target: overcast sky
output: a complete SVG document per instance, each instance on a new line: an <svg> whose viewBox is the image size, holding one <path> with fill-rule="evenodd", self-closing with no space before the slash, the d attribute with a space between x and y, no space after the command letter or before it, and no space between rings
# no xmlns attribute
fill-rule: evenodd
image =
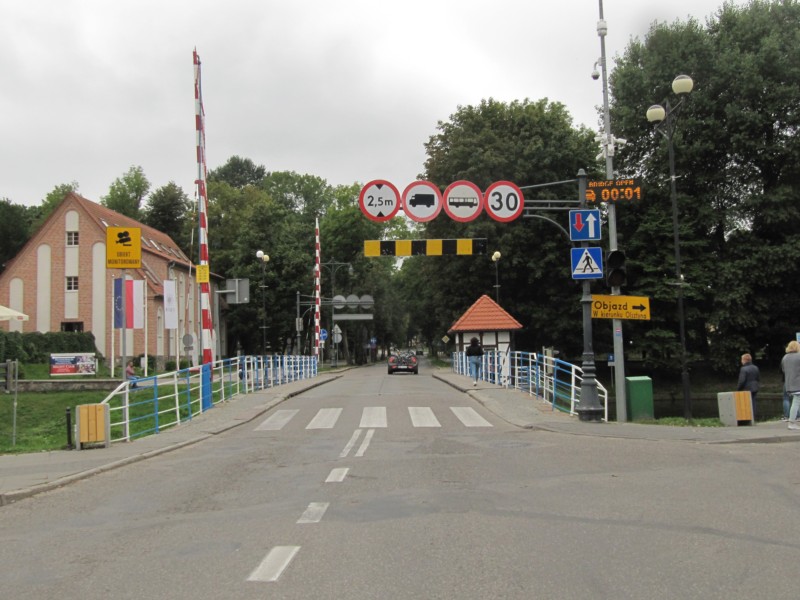
<svg viewBox="0 0 800 600"><path fill-rule="evenodd" d="M289 170L322 177L333 185L387 178L401 190L424 170L424 144L460 105L474 105L489 97L502 101L546 98L566 104L576 123L598 128L597 107L602 104L602 86L590 76L601 49L597 31L599 0L405 0L391 3L386 0L0 0L0 196L19 204L37 205L56 185L76 181L82 194L97 202L131 165L141 166L154 189L174 180L192 198L196 173L192 51L196 48L202 62L202 87L206 116L207 162L210 171L236 154L272 170ZM604 0L604 17L608 23L607 50L610 67L632 37L642 38L654 20L671 22L692 15L702 22L722 6L722 0Z"/></svg>

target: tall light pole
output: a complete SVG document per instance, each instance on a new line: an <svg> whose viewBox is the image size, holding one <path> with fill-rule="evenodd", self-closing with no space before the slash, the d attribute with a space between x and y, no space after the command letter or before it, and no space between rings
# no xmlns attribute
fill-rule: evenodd
<svg viewBox="0 0 800 600"><path fill-rule="evenodd" d="M331 323L329 337L332 343L333 349L333 362L335 367L338 362L338 345L335 341L335 333L334 328L336 324L335 321L335 305L332 300L335 296L335 275L341 268L348 267L348 271L351 276L353 273L353 269L350 263L331 261L326 263L320 263L320 266L327 268L331 276L331 305L332 309L331 318Z"/></svg>
<svg viewBox="0 0 800 600"><path fill-rule="evenodd" d="M257 250L256 256L261 265L261 286L260 284L262 299L262 323L261 327L262 331L262 355L266 355L266 332L267 328L266 323L266 288L267 288L265 279L266 271L266 265L270 257L261 250Z"/></svg>
<svg viewBox="0 0 800 600"><path fill-rule="evenodd" d="M599 73L595 68L592 74L593 80L602 77L604 127L603 134L598 138L601 143L602 153L606 162L606 177L609 181L614 178L613 161L616 144L623 145L626 141L612 137L611 128L605 42L608 29L607 23L604 19L603 8L603 0L599 0L599 19L597 25L597 30L601 45L601 56L598 62L600 69ZM618 423L627 421L627 410L625 394L625 374L624 343L621 319L612 319L615 374L616 415ZM615 206L614 202L608 202L607 207L607 213L609 232L609 251L618 250ZM619 295L621 291L619 286L611 288L612 295Z"/></svg>
<svg viewBox="0 0 800 600"><path fill-rule="evenodd" d="M496 251L492 254L491 259L494 263L495 267L495 283L496 301L499 306L499 289L500 291L498 266L502 255L499 251Z"/></svg>
<svg viewBox="0 0 800 600"><path fill-rule="evenodd" d="M663 105L652 105L647 112L647 121L660 123L655 129L667 138L670 179L670 192L672 211L676 280L674 284L677 288L677 295L679 330L681 349L681 374L684 402L684 417L688 420L692 418L690 383L687 358L683 288L685 284L681 269L681 262L678 213L674 151L674 145L673 141L676 124L673 115L683 103L683 98L674 107L670 104L669 99L665 99ZM679 96L690 93L693 88L693 81L688 75L678 75L673 81L672 86L673 92Z"/></svg>

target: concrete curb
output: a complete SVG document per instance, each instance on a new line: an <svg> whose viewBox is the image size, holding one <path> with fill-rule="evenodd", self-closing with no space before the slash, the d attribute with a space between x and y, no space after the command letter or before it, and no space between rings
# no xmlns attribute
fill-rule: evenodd
<svg viewBox="0 0 800 600"><path fill-rule="evenodd" d="M216 427L210 427L195 437L134 455L47 482L26 488L0 494L0 506L4 506L23 499L45 492L50 491L93 476L102 473L193 445L252 421L272 408L290 398L340 378L342 375L333 375L323 380L309 381L309 385L304 386L277 396L262 405L254 407L248 416L231 421ZM187 427L191 425L190 421L179 427Z"/></svg>

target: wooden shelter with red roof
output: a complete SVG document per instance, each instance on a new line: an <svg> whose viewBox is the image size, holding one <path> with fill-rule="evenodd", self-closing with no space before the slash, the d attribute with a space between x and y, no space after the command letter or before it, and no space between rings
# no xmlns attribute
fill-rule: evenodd
<svg viewBox="0 0 800 600"><path fill-rule="evenodd" d="M113 280L123 276L123 270L106 268L106 227L135 227L141 230L141 269L126 269L125 278L145 281L146 329L127 330L126 346L129 357L144 354L157 357L158 362L185 357L182 336L198 332L198 302L192 262L168 235L74 193L69 193L0 275L0 303L28 314L31 320L2 326L13 331L91 331L95 336L97 351L107 358L111 356L113 324ZM165 329L165 303L163 283L167 279L176 281L176 298L178 306L178 329ZM214 318L215 353L224 347L225 330L219 319ZM217 305L216 282L212 276L212 302ZM116 348L118 354L122 338L117 329ZM197 343L193 345L192 360L196 362Z"/></svg>
<svg viewBox="0 0 800 600"><path fill-rule="evenodd" d="M461 352L465 350L472 337L477 337L485 350L497 350L503 352L512 349L514 331L522 329L522 325L487 295L482 295L450 328L448 332L456 335L456 345L457 351Z"/></svg>

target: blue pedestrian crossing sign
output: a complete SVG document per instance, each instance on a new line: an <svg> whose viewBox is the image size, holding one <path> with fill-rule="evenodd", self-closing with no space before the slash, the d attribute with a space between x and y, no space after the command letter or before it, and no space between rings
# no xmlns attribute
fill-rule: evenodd
<svg viewBox="0 0 800 600"><path fill-rule="evenodd" d="M602 248L598 247L589 247L585 248L571 248L571 262L572 278L577 280L590 279L599 279L603 277L602 256Z"/></svg>
<svg viewBox="0 0 800 600"><path fill-rule="evenodd" d="M601 238L601 226L600 213L599 209L582 209L580 210L572 210L569 212L570 230L570 241L599 241Z"/></svg>

